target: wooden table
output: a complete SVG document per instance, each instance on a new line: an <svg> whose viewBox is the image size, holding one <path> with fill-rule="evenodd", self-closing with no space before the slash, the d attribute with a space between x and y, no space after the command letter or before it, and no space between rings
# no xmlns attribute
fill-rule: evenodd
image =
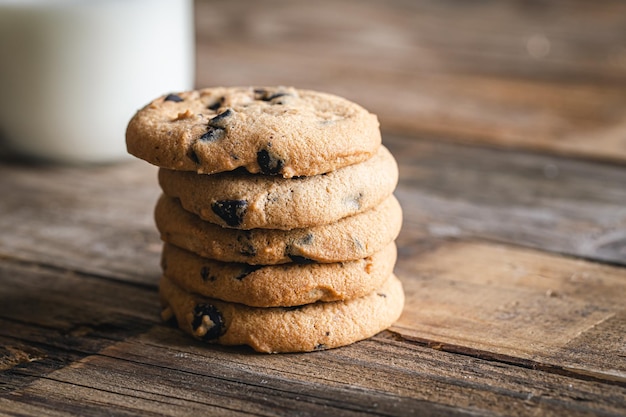
<svg viewBox="0 0 626 417"><path fill-rule="evenodd" d="M157 292L160 244L151 213L159 192L153 167L140 161L93 167L45 166L18 162L5 155L0 175L0 415L335 415L626 415L626 19L626 4L620 1L523 2L389 1L256 2L240 1L197 3L198 85L285 84L334 92L357 101L380 116L385 142L399 162L401 177L396 193L405 212L396 271L405 286L407 301L403 315L393 327L370 339L343 348L306 354L263 355L244 347L228 348L202 345L160 322Z"/></svg>

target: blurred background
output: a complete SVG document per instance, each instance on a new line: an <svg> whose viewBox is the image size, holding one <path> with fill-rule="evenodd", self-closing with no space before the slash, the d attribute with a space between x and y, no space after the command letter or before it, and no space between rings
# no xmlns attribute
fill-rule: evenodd
<svg viewBox="0 0 626 417"><path fill-rule="evenodd" d="M290 85L336 93L358 102L378 115L384 132L416 135L423 137L618 161L626 161L626 1L577 1L353 0L289 1L195 0L196 50L196 86L235 85Z"/></svg>
<svg viewBox="0 0 626 417"><path fill-rule="evenodd" d="M11 58L0 61L0 138L9 139L26 153L64 161L106 161L127 157L124 141L124 128L135 110L160 94L195 87L246 85L287 85L335 93L357 102L378 115L385 133L620 162L626 161L626 1L544 0L475 1L457 0L260 0L175 0L21 2L0 0L0 56ZM6 142L0 139L0 157Z"/></svg>

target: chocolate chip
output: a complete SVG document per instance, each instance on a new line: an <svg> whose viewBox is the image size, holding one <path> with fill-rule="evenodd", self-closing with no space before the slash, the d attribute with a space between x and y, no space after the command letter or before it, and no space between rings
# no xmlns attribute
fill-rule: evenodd
<svg viewBox="0 0 626 417"><path fill-rule="evenodd" d="M291 245L287 245L285 250L285 254L289 257L291 261L297 264L311 264L316 263L316 261L301 255L296 254L299 252L297 247L295 248ZM309 245L313 243L314 239L314 235L311 233L307 233L303 238L299 239L296 243L296 245L302 244L303 245Z"/></svg>
<svg viewBox="0 0 626 417"><path fill-rule="evenodd" d="M262 99L260 98L266 95L267 95L268 91L262 88L255 88L254 90L255 98Z"/></svg>
<svg viewBox="0 0 626 417"><path fill-rule="evenodd" d="M284 93L277 93L273 95L269 97L268 97L266 101L270 102L272 104L282 105L286 104L293 95L292 94Z"/></svg>
<svg viewBox="0 0 626 417"><path fill-rule="evenodd" d="M169 94L164 98L164 102L165 101L182 102L183 100L181 97L175 94Z"/></svg>
<svg viewBox="0 0 626 417"><path fill-rule="evenodd" d="M314 235L311 233L309 233L301 239L300 240L299 242L304 245L308 245L312 244L314 240Z"/></svg>
<svg viewBox="0 0 626 417"><path fill-rule="evenodd" d="M328 347L324 344L320 343L318 344L313 348L316 350L323 350L327 348Z"/></svg>
<svg viewBox="0 0 626 417"><path fill-rule="evenodd" d="M205 133L201 136L200 136L199 140L205 142L212 142L216 141L220 139L224 136L225 132L224 129L220 128L216 128L212 126L209 125L206 133Z"/></svg>
<svg viewBox="0 0 626 417"><path fill-rule="evenodd" d="M268 150L264 149L257 152L257 161L262 173L268 175L275 175L280 173L284 165L284 161L269 152Z"/></svg>
<svg viewBox="0 0 626 417"><path fill-rule="evenodd" d="M209 276L210 271L208 267L207 266L203 266L200 271L200 275L201 275L203 281L207 281Z"/></svg>
<svg viewBox="0 0 626 417"><path fill-rule="evenodd" d="M287 93L276 93L266 98L267 101L271 101L277 98L287 96L292 96L291 94Z"/></svg>
<svg viewBox="0 0 626 417"><path fill-rule="evenodd" d="M273 100L277 98L288 96L293 96L292 94L284 92L277 92L272 94L270 91L260 88L254 89L255 99L268 102ZM281 101L277 101L273 104L283 104Z"/></svg>
<svg viewBox="0 0 626 417"><path fill-rule="evenodd" d="M387 296L386 294L382 293L377 293L377 295L383 298L386 298Z"/></svg>
<svg viewBox="0 0 626 417"><path fill-rule="evenodd" d="M225 120L226 120L234 114L234 112L230 109L228 109L223 112L210 119L208 123L209 126L212 127L220 129L225 129L226 125Z"/></svg>
<svg viewBox="0 0 626 417"><path fill-rule="evenodd" d="M210 275L210 271L209 267L205 266L203 266L200 271L200 272L202 279L204 282L209 281L213 282L214 281L218 278L214 277L216 276Z"/></svg>
<svg viewBox="0 0 626 417"><path fill-rule="evenodd" d="M236 278L234 279L241 280L251 273L260 269L264 266L260 265L252 265L244 264L244 265L240 274L234 277Z"/></svg>
<svg viewBox="0 0 626 417"><path fill-rule="evenodd" d="M207 132L200 137L200 140L205 141L212 142L222 138L224 136L226 127L226 120L234 114L233 109L228 109L223 112L210 119L208 122L208 128ZM220 102L211 104L208 108L216 111L220 108L223 101L223 96Z"/></svg>
<svg viewBox="0 0 626 417"><path fill-rule="evenodd" d="M187 155L195 164L199 164L200 162L200 161L196 153L195 152L192 148L190 148L187 153Z"/></svg>
<svg viewBox="0 0 626 417"><path fill-rule="evenodd" d="M242 256L253 257L257 255L257 252L255 248L250 244L249 244L244 248L242 248L240 252Z"/></svg>
<svg viewBox="0 0 626 417"><path fill-rule="evenodd" d="M295 255L288 254L288 256L292 261L293 262L297 264L312 264L317 262L313 260L303 256Z"/></svg>
<svg viewBox="0 0 626 417"><path fill-rule="evenodd" d="M273 95L270 91L262 88L256 88L254 91L254 96L255 100L268 101L270 100L267 98Z"/></svg>
<svg viewBox="0 0 626 417"><path fill-rule="evenodd" d="M224 220L229 227L236 227L240 226L246 213L248 204L246 200L223 200L212 203L211 207L214 213Z"/></svg>
<svg viewBox="0 0 626 417"><path fill-rule="evenodd" d="M225 97L222 97L216 101L208 106L206 107L209 109L215 111L217 111L222 105L224 103Z"/></svg>
<svg viewBox="0 0 626 417"><path fill-rule="evenodd" d="M240 252L243 256L252 257L257 256L257 251L253 244L250 242L251 232L246 230L243 235L241 234L238 235L237 238L238 243L242 245Z"/></svg>
<svg viewBox="0 0 626 417"><path fill-rule="evenodd" d="M191 325L195 333L202 326L206 326L207 323L205 322L204 317L208 317L212 324L210 328L207 328L205 333L199 337L203 340L207 341L215 339L222 335L224 332L224 320L222 315L214 305L208 304L197 304L193 313L193 319Z"/></svg>

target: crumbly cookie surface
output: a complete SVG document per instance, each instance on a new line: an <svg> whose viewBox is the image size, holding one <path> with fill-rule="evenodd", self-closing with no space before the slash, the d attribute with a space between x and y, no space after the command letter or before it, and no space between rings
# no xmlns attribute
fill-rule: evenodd
<svg viewBox="0 0 626 417"><path fill-rule="evenodd" d="M380 251L364 259L338 263L287 264L266 266L237 263L227 263L206 259L187 251L168 244L164 245L162 256L163 275L187 291L211 298L258 307L283 307L304 305L320 301L327 302L361 297L373 291L381 285L393 271L397 253L395 245L392 243Z"/></svg>
<svg viewBox="0 0 626 417"><path fill-rule="evenodd" d="M361 163L342 168L324 175L286 179L238 171L209 175L198 175L194 173L163 169L159 170L159 182L165 194L179 199L185 209L196 214L205 220L227 227L246 229L262 228L287 230L331 223L345 217L365 211L377 205L392 193L398 182L398 168L394 158L382 145L373 157Z"/></svg>
<svg viewBox="0 0 626 417"><path fill-rule="evenodd" d="M369 210L340 220L331 224L291 230L265 229L244 230L227 228L202 220L197 216L183 209L178 201L164 195L160 197L155 208L155 222L163 241L188 250L206 258L229 262L238 262L257 265L269 265L293 262L300 263L320 262L324 263L341 262L365 258L380 250L396 238L400 230L402 221L402 210L397 200L392 194L379 205Z"/></svg>
<svg viewBox="0 0 626 417"><path fill-rule="evenodd" d="M358 105L343 98L325 93L281 87L255 88L233 87L229 88L212 88L167 95L156 99L137 112L127 126L126 139L128 152L135 156L163 168L209 174L243 168L252 173L262 173L287 177L317 175L366 160L374 154L382 141L377 118Z"/></svg>
<svg viewBox="0 0 626 417"><path fill-rule="evenodd" d="M248 345L257 351L270 353L285 352L303 352L333 348L349 344L370 337L392 325L400 316L404 303L404 296L401 282L392 274L378 289L365 296L345 301L309 304L297 307L288 307L258 308L206 298L186 292L164 276L160 283L160 297L163 308L162 317L166 320L175 318L180 328L187 333L202 341L227 345Z"/></svg>

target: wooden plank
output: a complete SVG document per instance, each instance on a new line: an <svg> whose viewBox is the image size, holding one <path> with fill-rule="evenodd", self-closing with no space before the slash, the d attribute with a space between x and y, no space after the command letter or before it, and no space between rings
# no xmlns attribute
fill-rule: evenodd
<svg viewBox="0 0 626 417"><path fill-rule="evenodd" d="M52 328L64 332L66 336L74 334L81 336L96 331L136 331L147 324L154 324L158 319L159 308L155 281L152 286L137 285L83 275L4 260L0 265L0 274L3 284L0 288L0 318L17 323L26 323L35 324L43 329ZM127 317L132 317L134 325L129 327ZM84 325L90 328L80 328Z"/></svg>
<svg viewBox="0 0 626 417"><path fill-rule="evenodd" d="M432 415L577 415L620 415L626 400L626 388L601 384L442 352L393 340L381 336L340 349L309 354L277 355L260 355L245 349L204 346L182 335L176 330L158 326L139 337L107 347L97 355L88 357L73 365L57 371L21 390L4 396L0 406L7 410L30 410L24 415L46 415L50 408L74 412L82 406L92 415L103 415L113 407L121 413L160 413L164 415L190 415L194 413L218 412L224 415L280 415L296 413L304 415L413 415L417 413Z"/></svg>
<svg viewBox="0 0 626 417"><path fill-rule="evenodd" d="M626 388L595 374L593 383L578 373L563 375L508 364L497 360L497 348L476 352L470 339L462 356L395 339L390 332L345 348L310 354L262 355L245 348L224 348L202 345L177 330L159 324L156 289L148 287L6 260L0 263L0 337L14 351L28 352L32 360L14 360L12 366L1 372L0 383L8 381L0 395L0 409L10 415L62 415L87 413L91 415L176 414L184 412L219 412L228 415L250 414L265 415L299 411L317 415L408 415L418 411L435 415L536 415L560 415L565 409L569 415L619 415L626 402ZM407 311L426 307L415 303L415 287L426 287L414 270L407 280L407 270L429 263L423 254L410 264L405 262L398 265L409 295ZM451 271L440 270L435 279L446 283L456 269L452 258L447 256ZM603 298L597 290L590 295L612 308L618 299L618 294ZM580 272L601 273L604 281L610 283L617 279L603 270L578 268ZM488 293L501 287L485 280L474 284ZM569 287L546 286L562 297L569 296ZM518 281L536 290L537 279L531 276ZM410 338L401 322L392 332ZM473 306L462 314L469 317L483 309ZM432 300L437 296L436 288L427 289ZM424 324L417 322L411 325L419 331ZM545 284L538 291L541 297L545 296ZM598 318L598 312L591 310L590 318ZM474 358L468 355L486 356L489 360ZM561 275L554 271L556 283Z"/></svg>
<svg viewBox="0 0 626 417"><path fill-rule="evenodd" d="M626 160L626 96L622 93L626 88L626 10L622 1L603 1L601 7L591 7L584 1L535 3L531 6L517 2L443 3L434 1L406 2L343 1L314 3L274 0L271 6L241 0L233 2L202 1L197 3L197 85L292 85L340 94L358 102L379 115L384 130L467 142L621 161Z"/></svg>
<svg viewBox="0 0 626 417"><path fill-rule="evenodd" d="M146 163L132 161L115 165L83 167L68 167L10 164L0 164L0 220L0 256L8 257L71 270L77 270L101 276L154 285L160 274L159 261L161 246L152 216L154 205L160 193L156 178L156 168Z"/></svg>
<svg viewBox="0 0 626 417"><path fill-rule="evenodd" d="M626 290L626 269L599 264L501 245L464 242L449 242L417 256L399 258L398 275L404 279L407 301L402 317L393 329L404 337L427 343L436 348L499 359L527 366L533 366L578 374L626 385L626 311L624 305Z"/></svg>
<svg viewBox="0 0 626 417"><path fill-rule="evenodd" d="M156 292L156 283L150 288L122 283L8 260L0 260L0 371L0 392L12 391L88 355L95 353L108 345L142 332L159 321L159 307Z"/></svg>
<svg viewBox="0 0 626 417"><path fill-rule="evenodd" d="M623 167L526 153L460 146L434 141L419 141L388 135L383 140L399 162L400 180L396 193L404 210L404 223L399 242L400 251L411 251L429 238L480 238L522 245L549 251L626 265L626 172Z"/></svg>

